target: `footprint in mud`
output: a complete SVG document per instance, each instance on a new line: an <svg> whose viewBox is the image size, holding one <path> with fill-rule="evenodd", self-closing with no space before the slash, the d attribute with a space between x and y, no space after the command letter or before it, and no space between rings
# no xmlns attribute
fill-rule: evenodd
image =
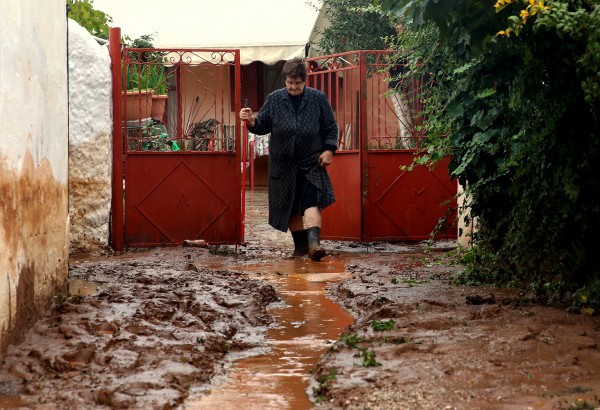
<svg viewBox="0 0 600 410"><path fill-rule="evenodd" d="M104 321L99 323L89 325L91 333L98 335L110 335L117 334L119 330L119 326L112 322Z"/></svg>
<svg viewBox="0 0 600 410"><path fill-rule="evenodd" d="M146 326L140 325L132 324L125 327L125 330L130 333L135 335L142 336L146 336L152 334L152 330Z"/></svg>
<svg viewBox="0 0 600 410"><path fill-rule="evenodd" d="M63 354L62 359L66 362L72 367L84 366L90 364L94 359L96 355L96 350L91 347L85 347L80 350L71 353Z"/></svg>

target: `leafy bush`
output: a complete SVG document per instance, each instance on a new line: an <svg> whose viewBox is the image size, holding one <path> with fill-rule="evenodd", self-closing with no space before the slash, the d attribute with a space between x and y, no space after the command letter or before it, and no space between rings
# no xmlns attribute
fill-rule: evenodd
<svg viewBox="0 0 600 410"><path fill-rule="evenodd" d="M94 36L107 40L109 36L109 28L108 23L112 22L112 17L99 10L96 10L93 5L93 0L67 0L68 17L79 23L83 27Z"/></svg>
<svg viewBox="0 0 600 410"><path fill-rule="evenodd" d="M586 294L586 306L600 299L600 260L594 256L600 245L600 237L594 229L600 216L600 131L598 113L600 95L600 6L596 0L548 0L544 5L540 1L500 0L496 3L473 0L382 0L382 10L400 14L412 30L424 30L429 23L434 25L438 33L434 43L416 42L425 70L433 74L436 85L432 97L435 109L428 111L427 140L423 147L423 162L448 154L453 157L449 170L467 189L472 216L477 217L479 230L474 239L475 251L463 280L515 284L549 302L560 300L577 304L579 295Z"/></svg>

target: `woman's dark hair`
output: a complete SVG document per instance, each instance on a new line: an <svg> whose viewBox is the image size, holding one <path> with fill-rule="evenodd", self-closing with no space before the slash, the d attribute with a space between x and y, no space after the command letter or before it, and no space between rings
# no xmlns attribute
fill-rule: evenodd
<svg viewBox="0 0 600 410"><path fill-rule="evenodd" d="M286 62L283 67L282 72L284 79L288 77L301 77L302 81L306 81L307 73L307 68L306 61L300 57L296 57Z"/></svg>

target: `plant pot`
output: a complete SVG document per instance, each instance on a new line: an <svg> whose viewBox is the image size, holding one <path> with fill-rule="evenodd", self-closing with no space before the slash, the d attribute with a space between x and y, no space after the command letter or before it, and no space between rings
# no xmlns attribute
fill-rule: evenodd
<svg viewBox="0 0 600 410"><path fill-rule="evenodd" d="M152 101L151 118L158 121L163 122L163 117L166 107L167 97L169 97L166 94L162 95L152 95Z"/></svg>
<svg viewBox="0 0 600 410"><path fill-rule="evenodd" d="M153 90L137 90L135 91L128 91L123 93L123 121L137 121L151 117L152 105L152 100Z"/></svg>

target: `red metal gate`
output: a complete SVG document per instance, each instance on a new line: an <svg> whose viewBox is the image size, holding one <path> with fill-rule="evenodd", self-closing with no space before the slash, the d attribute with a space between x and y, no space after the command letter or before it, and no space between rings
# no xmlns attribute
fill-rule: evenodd
<svg viewBox="0 0 600 410"><path fill-rule="evenodd" d="M434 170L421 166L410 171L402 170L401 165L411 165L419 140L424 137L421 133L421 97L423 89L428 86L422 78L395 81L404 66L400 65L390 66L390 51L356 51L308 59L310 65L308 84L326 93L333 107L339 128L339 147L332 166L328 168L336 196L336 203L323 212L323 237L327 239L364 241L383 240L405 240L410 241L428 239L441 218L452 222L455 218L457 182L450 179L446 160L438 164ZM436 236L440 239L456 239L458 230L450 224ZM390 93L392 87L398 92Z"/></svg>
<svg viewBox="0 0 600 410"><path fill-rule="evenodd" d="M122 142L115 141L115 151L123 144L124 173L115 168L115 174L124 176L124 242L126 247L144 247L180 244L187 239L202 239L214 244L240 244L243 240L243 193L242 172L243 129L237 114L240 109L240 65L239 50L175 49L149 49L123 48L118 62L113 55L113 67L121 68L122 76L122 85L115 106L115 129L122 128ZM118 227L113 232L113 248L118 248L114 237L120 235Z"/></svg>

